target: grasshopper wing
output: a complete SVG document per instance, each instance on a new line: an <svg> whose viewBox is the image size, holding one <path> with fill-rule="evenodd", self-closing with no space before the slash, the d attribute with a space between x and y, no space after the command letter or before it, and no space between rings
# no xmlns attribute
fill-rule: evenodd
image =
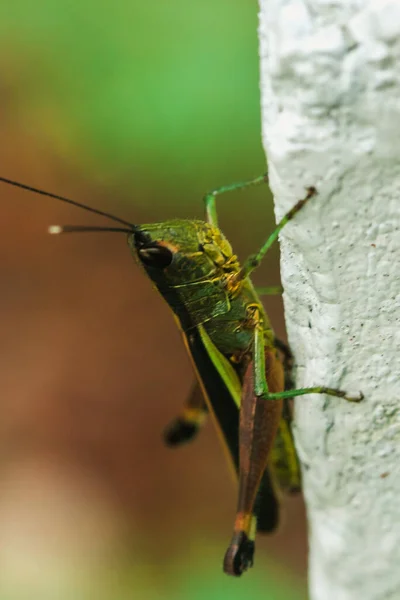
<svg viewBox="0 0 400 600"><path fill-rule="evenodd" d="M239 412L242 387L239 376L232 365L217 349L202 326L195 328L184 334L184 340L198 379L218 433L232 466L237 474L239 467ZM255 512L258 517L258 530L264 532L271 532L277 527L279 519L279 503L269 470L267 468L263 475L255 505Z"/></svg>

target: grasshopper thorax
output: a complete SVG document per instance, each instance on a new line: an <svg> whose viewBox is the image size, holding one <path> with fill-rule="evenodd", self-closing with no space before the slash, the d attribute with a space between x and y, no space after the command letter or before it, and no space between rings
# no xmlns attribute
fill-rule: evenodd
<svg viewBox="0 0 400 600"><path fill-rule="evenodd" d="M220 230L203 221L197 220L173 220L160 223L138 226L136 232L128 235L128 242L133 255L156 285L166 285L171 287L204 281L237 271L239 266L230 244Z"/></svg>

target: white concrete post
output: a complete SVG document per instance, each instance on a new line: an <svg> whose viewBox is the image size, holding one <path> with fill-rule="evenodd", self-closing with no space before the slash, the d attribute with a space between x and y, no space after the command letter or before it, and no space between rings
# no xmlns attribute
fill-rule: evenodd
<svg viewBox="0 0 400 600"><path fill-rule="evenodd" d="M263 136L278 219L305 193L305 187L315 186L319 193L282 232L281 239L285 313L289 339L297 362L297 388L321 384L353 391L362 390L366 399L360 404L350 404L340 399L311 396L296 399L296 443L302 463L310 533L310 596L312 600L400 600L400 135L400 0L260 0L261 95Z"/></svg>

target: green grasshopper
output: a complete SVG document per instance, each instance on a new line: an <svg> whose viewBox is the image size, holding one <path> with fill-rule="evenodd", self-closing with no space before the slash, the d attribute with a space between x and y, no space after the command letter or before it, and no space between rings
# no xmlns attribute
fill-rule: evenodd
<svg viewBox="0 0 400 600"><path fill-rule="evenodd" d="M173 220L154 224L136 225L107 213L65 198L3 178L0 181L60 200L114 220L125 227L51 226L49 232L55 234L81 231L116 231L126 233L132 254L172 310L194 367L196 383L182 413L165 432L165 442L171 446L177 446L194 438L209 412L227 450L239 481L237 508L233 536L224 558L223 568L226 573L239 576L253 564L256 531L270 532L277 528L279 517L278 484L289 492L300 488L300 474L290 428L290 413L287 406L288 399L307 394L327 394L355 402L363 398L362 394L352 395L340 390L322 386L285 390L285 367L291 364L290 350L275 337L267 315L250 277L278 236L281 230L317 193L314 187L308 188L307 193L281 220L258 251L241 264L218 226L216 199L220 194L267 182L266 174L247 182L237 183L217 189L205 195L206 220ZM263 293L276 293L276 288L265 288ZM283 353L285 360L281 360L279 352Z"/></svg>

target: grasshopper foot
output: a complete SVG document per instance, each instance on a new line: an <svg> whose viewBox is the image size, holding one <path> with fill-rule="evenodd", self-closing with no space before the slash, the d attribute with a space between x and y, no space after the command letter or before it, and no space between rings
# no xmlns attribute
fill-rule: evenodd
<svg viewBox="0 0 400 600"><path fill-rule="evenodd" d="M364 395L361 391L355 394L345 393L344 392L343 398L350 402L356 402L356 403L360 402L364 399Z"/></svg>
<svg viewBox="0 0 400 600"><path fill-rule="evenodd" d="M196 424L188 422L181 418L177 418L166 428L163 435L164 439L166 445L170 447L176 447L188 442L192 441L196 436L198 432L199 428Z"/></svg>
<svg viewBox="0 0 400 600"><path fill-rule="evenodd" d="M225 573L235 576L240 576L249 568L253 566L253 560L255 545L253 541L249 540L245 532L241 531L234 534L230 545L224 557L223 569Z"/></svg>

